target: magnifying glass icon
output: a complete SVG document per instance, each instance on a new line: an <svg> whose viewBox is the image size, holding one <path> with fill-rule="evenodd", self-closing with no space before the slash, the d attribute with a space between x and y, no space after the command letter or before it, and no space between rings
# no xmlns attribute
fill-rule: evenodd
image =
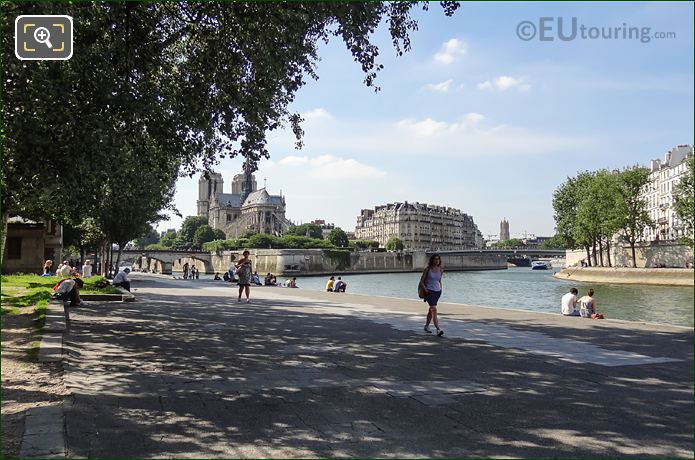
<svg viewBox="0 0 695 460"><path fill-rule="evenodd" d="M38 27L33 34L35 40L40 43L46 44L49 49L53 47L50 41L50 34L49 30L45 27Z"/></svg>

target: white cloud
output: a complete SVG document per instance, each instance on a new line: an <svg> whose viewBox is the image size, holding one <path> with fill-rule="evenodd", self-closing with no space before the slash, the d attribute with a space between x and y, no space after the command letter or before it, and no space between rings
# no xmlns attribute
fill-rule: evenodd
<svg viewBox="0 0 695 460"><path fill-rule="evenodd" d="M294 156L288 156L278 162L282 165L290 167L303 166L303 172L311 178L322 180L351 179L360 178L364 179L381 177L386 174L379 169L350 158L344 158L326 154L310 158L307 156L300 157Z"/></svg>
<svg viewBox="0 0 695 460"><path fill-rule="evenodd" d="M507 76L499 76L495 81L495 86L501 90L504 91L520 84L522 80Z"/></svg>
<svg viewBox="0 0 695 460"><path fill-rule="evenodd" d="M465 120L471 123L476 123L481 121L485 119L485 116L479 113L471 112L467 113L464 117Z"/></svg>
<svg viewBox="0 0 695 460"><path fill-rule="evenodd" d="M425 88L431 91L437 92L441 92L443 93L448 92L450 86L453 82L453 79L450 79L439 83L433 84L432 83L425 85Z"/></svg>
<svg viewBox="0 0 695 460"><path fill-rule="evenodd" d="M466 43L456 38L453 38L443 43L439 51L434 56L435 61L447 65L453 63L457 57L465 55L467 51L468 47Z"/></svg>
<svg viewBox="0 0 695 460"><path fill-rule="evenodd" d="M323 119L328 120L333 119L333 115L323 108L320 107L301 114L302 118L308 121L313 120L319 120Z"/></svg>
<svg viewBox="0 0 695 460"><path fill-rule="evenodd" d="M421 121L417 121L410 119L399 120L395 125L397 127L413 133L419 137L426 137L436 135L442 132L448 128L447 123L436 121L430 118L427 118Z"/></svg>
<svg viewBox="0 0 695 460"><path fill-rule="evenodd" d="M478 83L477 88L480 90L492 90L493 88L493 83L488 80L485 81L480 83Z"/></svg>
<svg viewBox="0 0 695 460"><path fill-rule="evenodd" d="M307 164L309 162L309 158L306 156L295 156L291 155L281 159L279 162L280 165L287 166L294 166Z"/></svg>
<svg viewBox="0 0 695 460"><path fill-rule="evenodd" d="M517 88L520 91L524 92L530 90L531 86L530 84L524 83L524 78L516 78L509 76L503 75L492 80L488 80L478 83L477 87L480 90L486 91L496 89L500 91L506 91L513 88Z"/></svg>

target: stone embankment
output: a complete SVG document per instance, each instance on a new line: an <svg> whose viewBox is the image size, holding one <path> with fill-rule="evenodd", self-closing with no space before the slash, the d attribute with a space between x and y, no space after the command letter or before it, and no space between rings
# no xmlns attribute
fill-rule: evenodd
<svg viewBox="0 0 695 460"><path fill-rule="evenodd" d="M693 269L654 268L616 268L594 267L571 267L562 270L554 275L556 278L575 281L603 283L668 285L677 286L694 286L694 273Z"/></svg>

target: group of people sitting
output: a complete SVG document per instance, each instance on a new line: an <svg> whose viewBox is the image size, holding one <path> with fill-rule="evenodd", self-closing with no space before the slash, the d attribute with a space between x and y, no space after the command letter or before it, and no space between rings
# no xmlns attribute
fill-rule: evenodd
<svg viewBox="0 0 695 460"><path fill-rule="evenodd" d="M593 289L589 289L586 295L578 299L577 297L578 291L576 288L571 288L569 292L562 297L561 304L561 313L565 316L578 316L586 318L601 319L605 318L603 314L598 313L596 303L594 297L594 293ZM576 308L579 304L579 309Z"/></svg>
<svg viewBox="0 0 695 460"><path fill-rule="evenodd" d="M347 284L342 280L340 275L336 281L334 276L331 276L328 281L326 287L327 292L345 292L346 290Z"/></svg>
<svg viewBox="0 0 695 460"><path fill-rule="evenodd" d="M65 277L76 276L88 277L92 276L92 266L90 260L86 260L80 271L79 264L74 263L70 263L66 260L60 264L55 272L55 276ZM43 267L43 272L41 276L53 276L53 260L46 260Z"/></svg>

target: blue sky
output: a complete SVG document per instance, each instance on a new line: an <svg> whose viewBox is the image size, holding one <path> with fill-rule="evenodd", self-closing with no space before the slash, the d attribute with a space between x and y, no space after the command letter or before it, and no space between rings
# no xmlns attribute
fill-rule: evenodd
<svg viewBox="0 0 695 460"><path fill-rule="evenodd" d="M298 94L292 109L304 115L305 148L295 151L290 132L270 133L271 160L263 160L256 175L260 187L266 177L268 192L287 196L287 217L299 223L322 218L352 232L360 209L396 201L422 202L455 207L472 216L483 234L499 234L499 222L506 216L512 236L554 234L552 193L564 180L580 171L647 163L677 144L693 143L693 2L664 3L485 3L464 3L452 18L445 17L437 3L431 3L429 12L416 14L421 27L411 34L412 51L397 58L384 27L373 37L381 50L380 61L385 67L376 80L382 89L378 94L363 85L363 74L339 39L320 48L319 81L310 81ZM531 21L538 32L540 17L562 18L566 26L575 16L579 27L648 27L650 32L674 32L676 36L642 42L638 39L557 39L557 19L545 20L554 41L522 40L516 34L520 21ZM176 204L183 216L195 214L198 177L178 181ZM226 159L216 168L224 175L226 192L231 192L231 177L240 170L242 159ZM181 218L160 223L159 229L180 227Z"/></svg>

